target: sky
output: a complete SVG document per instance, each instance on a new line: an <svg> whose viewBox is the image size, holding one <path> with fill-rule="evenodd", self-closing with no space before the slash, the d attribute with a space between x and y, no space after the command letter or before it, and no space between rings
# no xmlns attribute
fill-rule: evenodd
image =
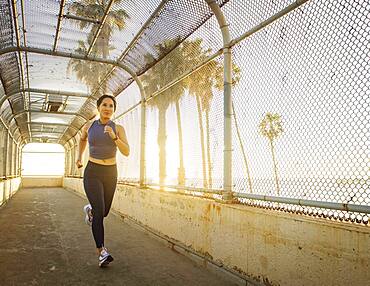
<svg viewBox="0 0 370 286"><path fill-rule="evenodd" d="M65 168L64 164L65 158L64 148L60 144L42 143L29 143L24 146L22 154L22 176L40 176L44 175L53 176L63 176Z"/></svg>

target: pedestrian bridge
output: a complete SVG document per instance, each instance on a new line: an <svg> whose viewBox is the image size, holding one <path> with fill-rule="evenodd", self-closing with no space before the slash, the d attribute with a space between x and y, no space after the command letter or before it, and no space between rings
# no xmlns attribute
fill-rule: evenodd
<svg viewBox="0 0 370 286"><path fill-rule="evenodd" d="M0 0L0 285L357 285L370 285L370 147L370 86L369 76L370 1L279 0L269 1L213 0L156 0L140 1L96 0L56 1ZM97 118L96 101L103 93L115 96L118 105L113 120L125 128L131 151L129 156L117 155L119 178L111 212L106 221L106 241L116 260L108 269L97 268L94 244L90 230L83 222L82 206L87 202L81 179L89 156L85 151L82 169L76 166L81 130L86 123Z"/></svg>

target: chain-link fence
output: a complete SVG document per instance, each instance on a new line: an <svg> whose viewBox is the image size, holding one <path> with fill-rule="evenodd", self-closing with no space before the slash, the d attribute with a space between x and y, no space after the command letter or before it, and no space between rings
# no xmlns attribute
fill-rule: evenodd
<svg viewBox="0 0 370 286"><path fill-rule="evenodd" d="M295 1L234 1L219 2L229 24L232 38L233 74L232 91L233 105L233 192L240 203L332 218L368 223L369 215L365 212L340 209L340 205L370 206L370 124L370 89L368 57L370 53L370 5L368 1L308 1L279 17L273 17ZM146 18L149 22L141 33L133 48L126 44L127 53L118 57L139 75L146 94L145 184L169 186L196 191L220 192L223 188L224 123L223 72L222 38L216 19L204 5L197 8L206 10L193 21L175 24L179 31L168 30L168 34L158 30L159 24L170 26L164 19L189 6L167 1L154 19ZM129 158L118 155L120 180L139 183L140 171L141 94L138 87L126 73L112 70L106 77L110 91L118 96L117 122L125 127L131 150ZM70 155L68 174L76 174ZM69 144L69 155L74 152L75 144ZM114 55L121 54L115 50Z"/></svg>

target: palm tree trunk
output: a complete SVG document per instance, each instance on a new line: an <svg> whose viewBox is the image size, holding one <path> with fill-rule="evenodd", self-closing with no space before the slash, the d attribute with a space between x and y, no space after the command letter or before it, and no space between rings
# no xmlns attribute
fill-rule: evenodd
<svg viewBox="0 0 370 286"><path fill-rule="evenodd" d="M278 179L278 175L277 164L275 156L275 152L273 142L274 141L270 139L269 142L270 140L270 146L271 146L273 162L274 168L275 181L276 185L277 195L280 195L280 188Z"/></svg>
<svg viewBox="0 0 370 286"><path fill-rule="evenodd" d="M184 186L185 184L185 171L183 159L183 140L182 133L181 118L179 102L177 99L176 104L176 108L177 120L178 130L179 150L179 160L178 179L178 183L180 186Z"/></svg>
<svg viewBox="0 0 370 286"><path fill-rule="evenodd" d="M196 96L198 113L198 116L200 132L201 149L202 155L202 161L203 179L203 186L204 188L208 188L207 180L206 165L205 153L204 140L204 131L202 117L202 112L201 107L200 98L197 94Z"/></svg>
<svg viewBox="0 0 370 286"><path fill-rule="evenodd" d="M244 151L244 146L243 146L239 129L239 126L237 121L236 114L234 106L234 104L232 101L232 109L234 120L236 131L243 157L244 161L245 169L246 167L247 178L250 190L250 193L253 193L252 186L252 184L248 162L245 150Z"/></svg>
<svg viewBox="0 0 370 286"><path fill-rule="evenodd" d="M205 111L206 119L206 131L207 149L207 153L208 171L208 184L209 188L212 188L213 183L212 180L212 167L210 149L210 138L209 119L209 112L208 107Z"/></svg>
<svg viewBox="0 0 370 286"><path fill-rule="evenodd" d="M159 183L161 186L165 184L166 172L166 109L158 109L159 115L159 116L158 136L157 140L159 148Z"/></svg>

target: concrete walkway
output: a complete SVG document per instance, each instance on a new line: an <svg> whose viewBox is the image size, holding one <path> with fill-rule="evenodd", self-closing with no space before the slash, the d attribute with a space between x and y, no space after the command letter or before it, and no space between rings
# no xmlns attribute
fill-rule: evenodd
<svg viewBox="0 0 370 286"><path fill-rule="evenodd" d="M90 229L83 221L83 215L82 208L86 201L76 195L61 188L36 188L21 190L4 206L0 208L0 285L126 285L149 285L153 286L168 285L236 285L233 280L225 275L216 274L205 268L198 265L189 258L173 251L162 242L152 237L146 232L126 223L119 217L111 213L105 221L106 245L116 260L106 269L98 268L95 247Z"/></svg>

